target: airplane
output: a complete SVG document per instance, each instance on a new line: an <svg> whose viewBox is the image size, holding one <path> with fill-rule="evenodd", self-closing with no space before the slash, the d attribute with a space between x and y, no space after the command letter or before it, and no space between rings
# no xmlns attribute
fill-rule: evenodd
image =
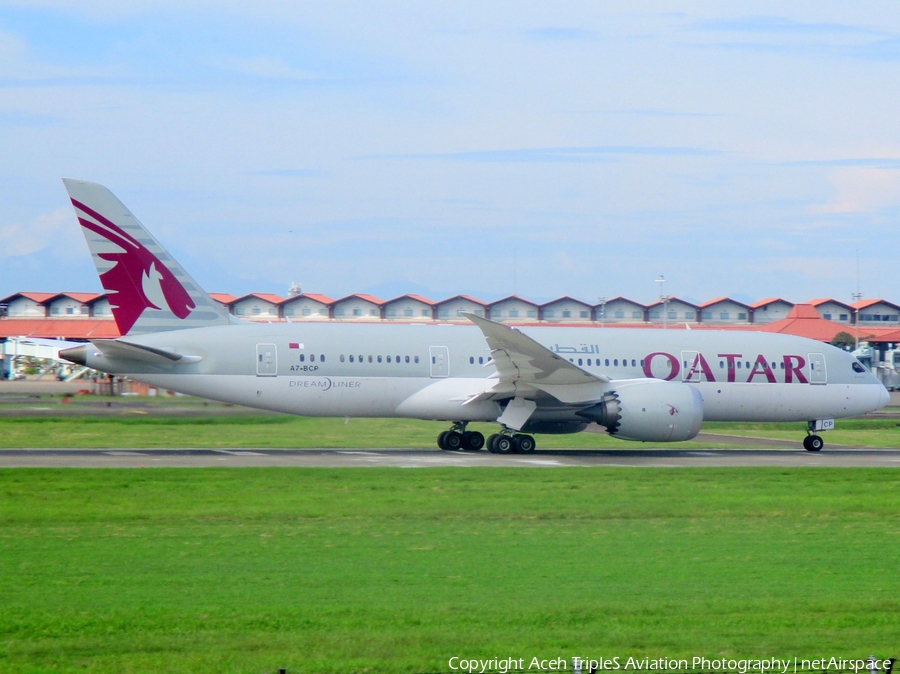
<svg viewBox="0 0 900 674"><path fill-rule="evenodd" d="M888 391L854 356L837 348L805 338L756 332L535 326L514 328L468 313L471 325L312 323L248 323L230 314L207 294L107 188L87 181L63 180L122 336L62 350L60 356L74 363L182 393L262 409L307 416L442 420L451 424L436 440L444 450L487 450L499 454L533 452L537 444L532 434L576 433L596 422L615 438L647 442L678 442L696 437L704 421L807 421L804 448L819 452L824 444L819 432L833 428L835 419L876 411L889 401ZM500 429L488 437L467 427L470 422L494 422Z"/></svg>

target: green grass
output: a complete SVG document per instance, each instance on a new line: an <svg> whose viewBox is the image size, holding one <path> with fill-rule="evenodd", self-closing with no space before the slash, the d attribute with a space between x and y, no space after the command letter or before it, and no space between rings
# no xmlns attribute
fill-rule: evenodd
<svg viewBox="0 0 900 674"><path fill-rule="evenodd" d="M723 655L754 657L895 655L899 638L900 472L876 469L413 469L360 469L306 469L0 470L0 672L271 672L282 666L293 672L391 672L448 671L448 657L664 656Z"/></svg>
<svg viewBox="0 0 900 674"><path fill-rule="evenodd" d="M0 417L0 449L27 448L155 448L178 447L203 448L434 448L436 435L450 426L446 423L396 419L328 419L259 414L199 417L151 416L136 410L124 410L120 416L38 417ZM581 433L561 436L538 435L539 448L627 449L632 450L651 447L690 449L748 447L738 442L637 443L614 439L603 433ZM838 421L838 429L824 435L826 443L865 447L900 447L900 428L896 420L861 419ZM703 432L791 441L799 445L806 433L804 423L706 423ZM469 428L481 430L486 436L497 431L497 425L473 424Z"/></svg>

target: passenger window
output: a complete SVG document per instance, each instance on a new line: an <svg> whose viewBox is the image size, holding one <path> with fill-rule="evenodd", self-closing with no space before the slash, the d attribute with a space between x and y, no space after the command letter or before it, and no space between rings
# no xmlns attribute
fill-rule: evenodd
<svg viewBox="0 0 900 674"><path fill-rule="evenodd" d="M396 363L401 363L401 358L398 354L396 357Z"/></svg>
<svg viewBox="0 0 900 674"><path fill-rule="evenodd" d="M386 362L389 363L393 362L392 361L392 357L391 356L387 356L386 358Z"/></svg>
<svg viewBox="0 0 900 674"><path fill-rule="evenodd" d="M419 362L419 356L417 355L415 356L414 357L414 361L417 365Z"/></svg>
<svg viewBox="0 0 900 674"><path fill-rule="evenodd" d="M405 357L405 362L408 363L410 362L410 357L408 356Z"/></svg>
<svg viewBox="0 0 900 674"><path fill-rule="evenodd" d="M613 364L614 362L614 366L618 367L618 359L614 359Z"/></svg>
<svg viewBox="0 0 900 674"><path fill-rule="evenodd" d="M378 363L382 363L382 356L380 355L377 356L377 361Z"/></svg>
<svg viewBox="0 0 900 674"><path fill-rule="evenodd" d="M737 368L741 370L742 364L739 360L737 363Z"/></svg>
<svg viewBox="0 0 900 674"><path fill-rule="evenodd" d="M470 356L469 359L470 364L474 364L474 357Z"/></svg>
<svg viewBox="0 0 900 674"><path fill-rule="evenodd" d="M345 362L345 357L342 353L339 358L340 362Z"/></svg>
<svg viewBox="0 0 900 674"><path fill-rule="evenodd" d="M478 360L479 364L483 364L483 357L479 357Z"/></svg>
<svg viewBox="0 0 900 674"><path fill-rule="evenodd" d="M371 363L373 362L373 358L372 355L369 355L368 358L368 362Z"/></svg>
<svg viewBox="0 0 900 674"><path fill-rule="evenodd" d="M632 367L636 367L636 360L634 359L633 358L631 362L632 366Z"/></svg>
<svg viewBox="0 0 900 674"><path fill-rule="evenodd" d="M300 362L304 362L305 360L305 354L300 353L299 360Z"/></svg>
<svg viewBox="0 0 900 674"><path fill-rule="evenodd" d="M605 366L609 367L610 363L609 359L605 359Z"/></svg>
<svg viewBox="0 0 900 674"><path fill-rule="evenodd" d="M583 363L581 358L579 358L578 360L578 364L580 367Z"/></svg>
<svg viewBox="0 0 900 674"><path fill-rule="evenodd" d="M364 358L363 355L359 355L358 359L360 363L362 363L364 362Z"/></svg>
<svg viewBox="0 0 900 674"><path fill-rule="evenodd" d="M325 355L320 355L320 362L325 362Z"/></svg>
<svg viewBox="0 0 900 674"><path fill-rule="evenodd" d="M316 355L312 354L310 356L310 362L315 362L315 356Z"/></svg>
<svg viewBox="0 0 900 674"><path fill-rule="evenodd" d="M349 357L349 362L353 363L354 361L354 357L355 356L351 355Z"/></svg>
<svg viewBox="0 0 900 674"><path fill-rule="evenodd" d="M590 366L592 365L592 359L588 358L590 359L587 359L587 365Z"/></svg>

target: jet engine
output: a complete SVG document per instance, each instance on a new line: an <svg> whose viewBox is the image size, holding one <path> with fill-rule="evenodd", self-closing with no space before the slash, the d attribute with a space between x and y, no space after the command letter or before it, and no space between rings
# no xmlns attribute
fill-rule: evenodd
<svg viewBox="0 0 900 674"><path fill-rule="evenodd" d="M600 401L577 412L578 416L595 422L606 427L608 433L618 438L637 441L673 442L691 439L698 434L703 420L703 400L698 390L684 383L642 379L617 382L615 388L606 393Z"/></svg>

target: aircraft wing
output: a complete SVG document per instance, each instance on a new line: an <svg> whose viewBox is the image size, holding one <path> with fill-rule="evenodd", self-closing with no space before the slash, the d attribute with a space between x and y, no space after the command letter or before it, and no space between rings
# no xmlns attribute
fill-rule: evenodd
<svg viewBox="0 0 900 674"><path fill-rule="evenodd" d="M518 397L533 398L540 392L546 393L564 403L580 403L598 400L609 387L609 377L589 372L563 358L520 331L502 324L470 314L465 315L481 329L490 348L499 381L489 390L474 396L471 401L489 398Z"/></svg>

